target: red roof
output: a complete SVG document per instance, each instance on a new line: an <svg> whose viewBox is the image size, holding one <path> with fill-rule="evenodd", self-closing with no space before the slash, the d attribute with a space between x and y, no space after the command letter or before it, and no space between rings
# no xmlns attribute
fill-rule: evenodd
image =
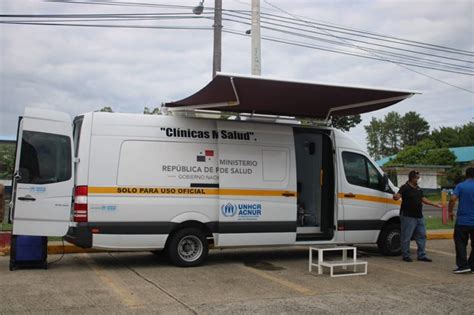
<svg viewBox="0 0 474 315"><path fill-rule="evenodd" d="M208 109L241 113L247 113L314 118L326 118L330 115L341 116L365 113L383 108L392 105L412 96L416 92L400 91L360 87L339 86L308 82L288 81L257 76L245 76L219 73L216 77L203 88L191 96L175 102L166 103L165 107L173 109Z"/></svg>

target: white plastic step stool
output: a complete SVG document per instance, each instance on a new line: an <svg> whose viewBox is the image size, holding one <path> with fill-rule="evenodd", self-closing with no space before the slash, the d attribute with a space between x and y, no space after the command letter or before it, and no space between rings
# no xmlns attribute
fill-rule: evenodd
<svg viewBox="0 0 474 315"><path fill-rule="evenodd" d="M309 270L311 273L313 265L318 268L318 274L323 274L323 267L326 267L330 269L330 276L333 277L351 276L360 275L366 275L367 273L368 262L359 260L357 258L357 248L348 246L343 247L334 247L309 247ZM324 251L342 251L342 259L336 260L324 261ZM345 270L348 266L353 266L353 272L349 273L339 274L334 274L334 267L341 267ZM313 251L317 251L318 259L318 263L313 263ZM364 267L362 272L357 272L357 266L362 266ZM352 257L348 258L347 252L352 250Z"/></svg>

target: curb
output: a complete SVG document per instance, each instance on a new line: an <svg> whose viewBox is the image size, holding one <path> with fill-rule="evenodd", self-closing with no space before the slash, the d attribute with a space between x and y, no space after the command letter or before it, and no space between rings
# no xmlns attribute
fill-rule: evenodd
<svg viewBox="0 0 474 315"><path fill-rule="evenodd" d="M453 239L453 235L454 231L450 230L452 231L443 231L439 232L429 231L427 233L427 240L436 240L449 239Z"/></svg>
<svg viewBox="0 0 474 315"><path fill-rule="evenodd" d="M63 248L63 244L48 244L48 254L66 254L87 253L95 253L104 252L103 250L93 249L87 249L81 248L69 243L65 242ZM10 254L10 246L6 246L4 247L0 247L0 256L9 256Z"/></svg>
<svg viewBox="0 0 474 315"><path fill-rule="evenodd" d="M85 249L66 242L64 242L64 249L62 243L58 242L51 242L48 246L48 254L62 254L91 253L96 253L105 252L105 250L91 249ZM453 239L453 230L441 230L439 231L433 230L431 231L427 231L427 240L434 240ZM8 256L10 253L10 246L6 246L4 247L0 247L0 256Z"/></svg>

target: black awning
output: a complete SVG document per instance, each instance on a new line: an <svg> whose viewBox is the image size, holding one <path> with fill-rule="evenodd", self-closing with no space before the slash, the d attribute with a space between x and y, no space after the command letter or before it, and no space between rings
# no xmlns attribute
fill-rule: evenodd
<svg viewBox="0 0 474 315"><path fill-rule="evenodd" d="M341 116L365 113L392 105L415 94L414 92L343 86L329 85L317 83L280 80L254 76L245 76L220 73L209 83L199 91L188 97L178 101L166 103L165 107L172 109L208 109L241 113L247 113L286 116L304 117L322 119L326 118L330 115Z"/></svg>

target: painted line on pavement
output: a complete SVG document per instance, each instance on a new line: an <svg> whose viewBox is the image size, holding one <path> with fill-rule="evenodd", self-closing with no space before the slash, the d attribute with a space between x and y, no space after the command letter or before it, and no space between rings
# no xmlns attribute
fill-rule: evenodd
<svg viewBox="0 0 474 315"><path fill-rule="evenodd" d="M433 278L429 277L426 277L422 276L418 273L411 272L405 271L398 269L401 267L397 266L394 266L393 268L386 265L384 265L372 262L369 262L369 265L377 266L377 267L388 270L415 277L425 280L429 280Z"/></svg>
<svg viewBox="0 0 474 315"><path fill-rule="evenodd" d="M94 262L92 257L86 253L79 254L86 263L90 269L94 271L99 278L108 286L120 297L120 301L128 307L131 308L143 308L144 303L141 301L128 290L117 282L104 270Z"/></svg>
<svg viewBox="0 0 474 315"><path fill-rule="evenodd" d="M439 254L452 257L456 257L456 254L443 251L434 250L428 249L424 250L427 252L429 252Z"/></svg>
<svg viewBox="0 0 474 315"><path fill-rule="evenodd" d="M245 266L239 266L243 269L261 277L268 280L272 281L292 290L305 295L314 295L317 293L316 292L308 288L304 287L300 285L286 280L269 274L263 271L249 267Z"/></svg>

